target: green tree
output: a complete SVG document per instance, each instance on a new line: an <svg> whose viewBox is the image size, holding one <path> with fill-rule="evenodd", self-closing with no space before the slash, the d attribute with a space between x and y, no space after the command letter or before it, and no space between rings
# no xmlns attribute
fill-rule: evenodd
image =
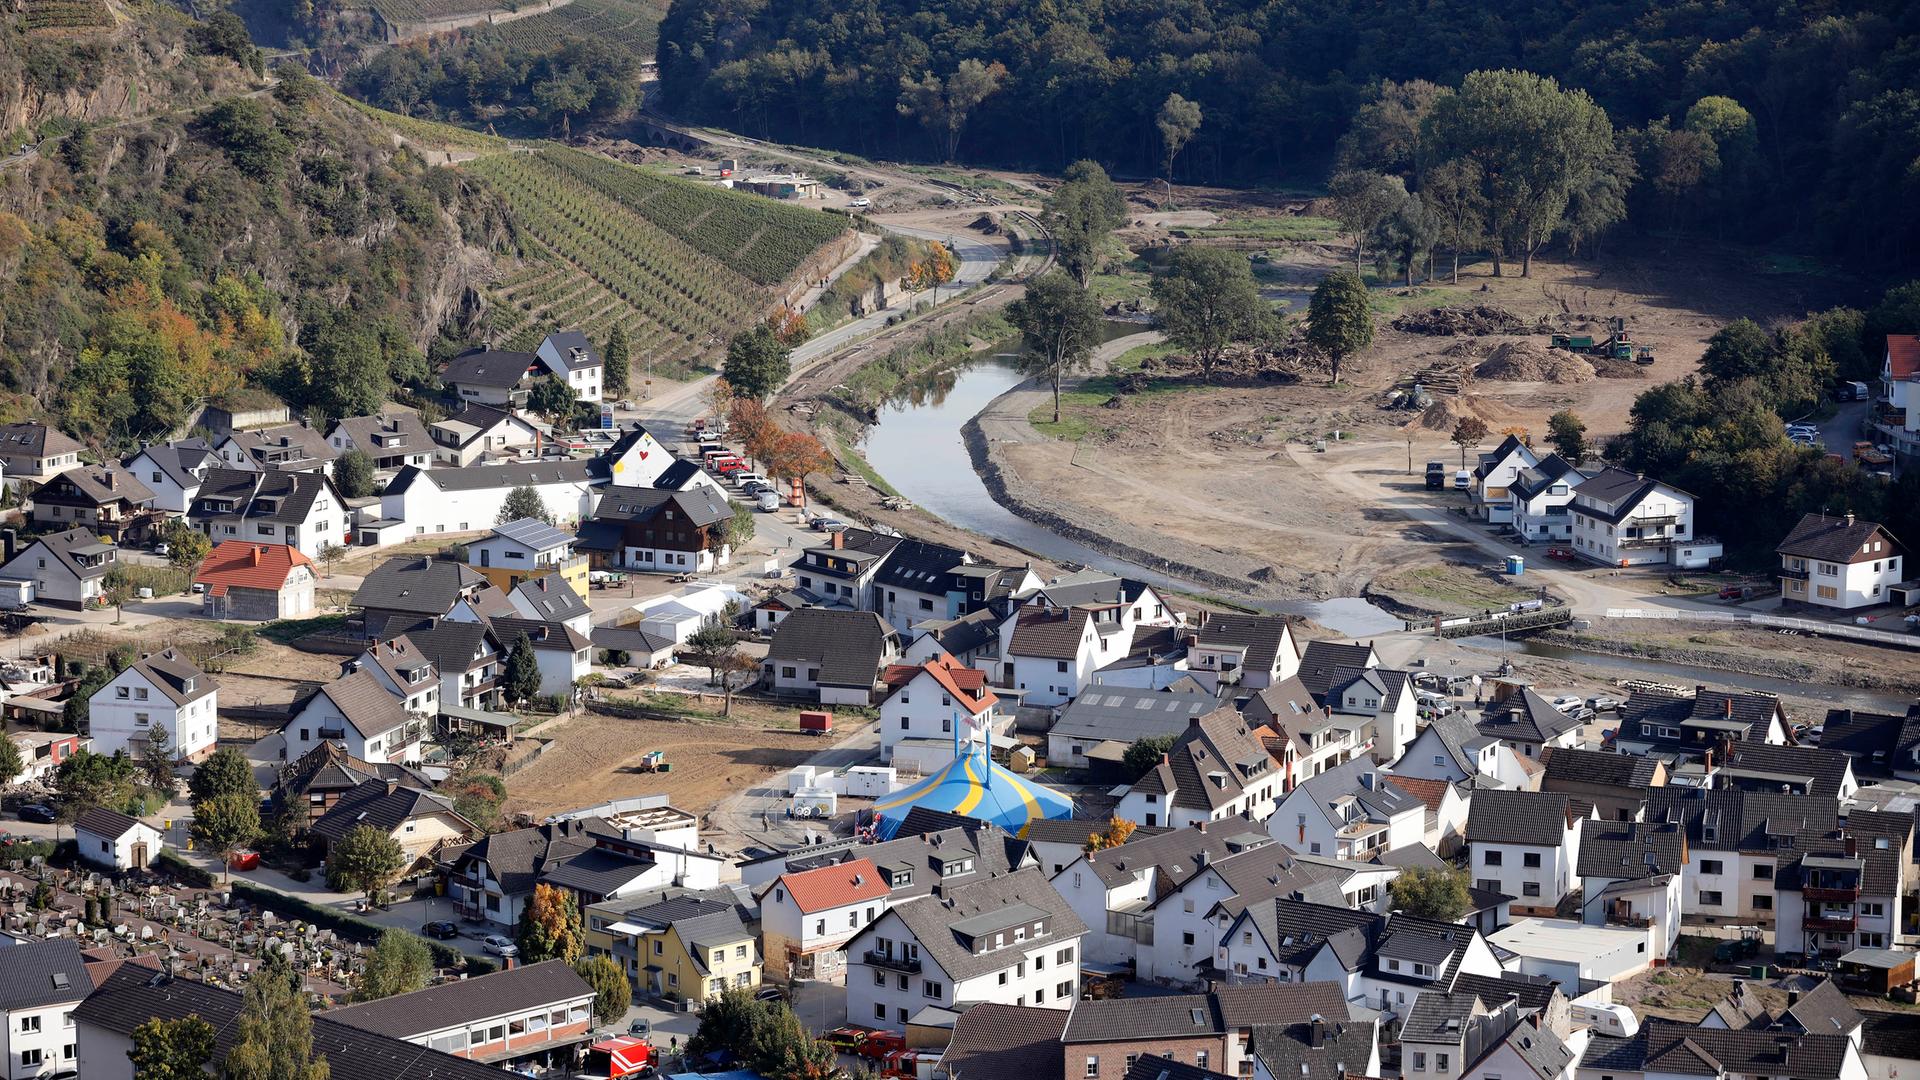
<svg viewBox="0 0 1920 1080"><path fill-rule="evenodd" d="M1455 923L1471 909L1467 874L1459 869L1415 867L1404 871L1388 884L1393 910L1442 923Z"/></svg>
<svg viewBox="0 0 1920 1080"><path fill-rule="evenodd" d="M1240 253L1223 248L1186 246L1174 250L1166 272L1152 280L1151 289L1156 306L1155 316L1170 341L1193 354L1200 365L1203 382L1208 382L1230 344L1249 342L1262 333L1272 315L1260 294L1246 258Z"/></svg>
<svg viewBox="0 0 1920 1080"><path fill-rule="evenodd" d="M1563 409L1549 417L1546 440L1565 461L1577 466L1586 458L1588 451L1585 436L1587 428L1583 421L1572 411Z"/></svg>
<svg viewBox="0 0 1920 1080"><path fill-rule="evenodd" d="M974 109L999 89L1007 74L1007 69L999 63L983 63L978 59L968 58L960 61L953 72L943 79L926 70L918 79L901 76L897 109L901 115L915 118L938 139L945 163L954 161L961 135Z"/></svg>
<svg viewBox="0 0 1920 1080"><path fill-rule="evenodd" d="M89 700L117 674L109 665L76 665L78 678L74 689L62 706L63 727L68 731L80 731L82 723L90 720Z"/></svg>
<svg viewBox="0 0 1920 1080"><path fill-rule="evenodd" d="M351 498L362 498L373 494L375 490L375 464L371 456L363 450L356 448L343 453L335 462L333 476L336 485L344 496Z"/></svg>
<svg viewBox="0 0 1920 1080"><path fill-rule="evenodd" d="M737 552L745 544L753 539L757 526L756 516L752 508L744 504L736 506L725 527L726 543Z"/></svg>
<svg viewBox="0 0 1920 1080"><path fill-rule="evenodd" d="M258 797L242 794L224 794L196 804L190 832L196 845L219 856L229 882L231 878L230 859L234 852L257 841L262 831Z"/></svg>
<svg viewBox="0 0 1920 1080"><path fill-rule="evenodd" d="M1141 778L1158 766L1173 746L1175 736L1169 735L1142 737L1130 744L1123 755L1122 763L1123 771L1134 780Z"/></svg>
<svg viewBox="0 0 1920 1080"><path fill-rule="evenodd" d="M161 530L161 540L167 545L169 562L173 567L194 572L211 551L211 542L208 536L181 519L171 519Z"/></svg>
<svg viewBox="0 0 1920 1080"><path fill-rule="evenodd" d="M764 400L779 392L791 374L790 348L781 341L770 327L757 325L736 335L730 342L723 367L723 377L736 395Z"/></svg>
<svg viewBox="0 0 1920 1080"><path fill-rule="evenodd" d="M1165 99L1155 116L1155 125L1161 137L1164 154L1164 173L1170 188L1175 159L1197 133L1203 124L1201 105L1173 92Z"/></svg>
<svg viewBox="0 0 1920 1080"><path fill-rule="evenodd" d="M454 810L485 833L498 831L501 824L501 808L507 797L507 788L501 776L487 773L468 773L448 780L441 792L454 798Z"/></svg>
<svg viewBox="0 0 1920 1080"><path fill-rule="evenodd" d="M1366 170L1412 178L1418 175L1421 126L1437 100L1452 91L1432 83L1416 79L1401 84L1386 79L1381 85L1376 99L1360 106L1338 144L1337 163L1341 171Z"/></svg>
<svg viewBox="0 0 1920 1080"><path fill-rule="evenodd" d="M1459 159L1442 163L1427 172L1420 195L1437 225L1436 243L1450 252L1452 257L1451 283L1458 285L1460 260L1463 252L1477 250L1484 241L1487 209L1482 178L1478 166L1470 160Z"/></svg>
<svg viewBox="0 0 1920 1080"><path fill-rule="evenodd" d="M1488 426L1477 417L1469 415L1460 418L1451 435L1450 440L1460 447L1462 467L1466 466L1466 455L1468 450L1481 444L1489 434Z"/></svg>
<svg viewBox="0 0 1920 1080"><path fill-rule="evenodd" d="M325 575L330 578L333 564L340 559L345 557L348 552L347 548L335 542L329 541L322 544L318 553L324 567Z"/></svg>
<svg viewBox="0 0 1920 1080"><path fill-rule="evenodd" d="M162 723L152 723L138 758L137 767L147 786L171 798L175 794L176 780L174 772L175 757L169 733Z"/></svg>
<svg viewBox="0 0 1920 1080"><path fill-rule="evenodd" d="M330 848L326 863L329 878L341 881L364 895L370 905L395 881L407 866L405 851L397 840L373 825L357 825Z"/></svg>
<svg viewBox="0 0 1920 1080"><path fill-rule="evenodd" d="M756 1002L748 989L735 987L704 1003L700 1025L686 1047L688 1055L696 1058L723 1048L738 1053L752 1069L764 1075L778 1077L826 1076L834 1061L833 1051L807 1032L786 1002Z"/></svg>
<svg viewBox="0 0 1920 1080"><path fill-rule="evenodd" d="M299 987L299 977L278 963L262 966L246 984L235 1040L223 1063L226 1080L328 1080L331 1071L324 1056L313 1052L311 1015Z"/></svg>
<svg viewBox="0 0 1920 1080"><path fill-rule="evenodd" d="M573 892L565 888L542 883L536 885L532 896L524 906L518 928L517 941L521 962L530 964L552 959L573 963L584 953L584 928L578 904Z"/></svg>
<svg viewBox="0 0 1920 1080"><path fill-rule="evenodd" d="M1338 385L1341 364L1345 358L1368 348L1372 343L1373 325L1368 290L1358 273L1339 270L1330 273L1319 283L1311 297L1307 319L1306 340L1329 357L1332 383Z"/></svg>
<svg viewBox="0 0 1920 1080"><path fill-rule="evenodd" d="M391 928L383 931L375 947L368 956L359 984L353 995L355 1002L371 1001L424 989L433 975L435 965L430 947L425 939L406 930Z"/></svg>
<svg viewBox="0 0 1920 1080"><path fill-rule="evenodd" d="M269 181L279 176L293 151L293 143L278 126L270 110L258 100L234 96L210 107L200 114L199 124L241 172L256 180Z"/></svg>
<svg viewBox="0 0 1920 1080"><path fill-rule="evenodd" d="M738 650L738 631L717 616L709 618L688 637L681 651L684 662L709 668L710 683L718 683L720 670L729 655Z"/></svg>
<svg viewBox="0 0 1920 1080"><path fill-rule="evenodd" d="M526 632L520 632L513 638L504 662L500 685L507 700L515 704L529 700L540 692L540 674L533 646Z"/></svg>
<svg viewBox="0 0 1920 1080"><path fill-rule="evenodd" d="M233 746L220 746L196 767L189 781L190 801L197 806L203 802L222 795L241 795L258 800L260 789L247 759Z"/></svg>
<svg viewBox="0 0 1920 1080"><path fill-rule="evenodd" d="M631 376L630 342L624 324L616 324L608 336L603 356L605 369L603 377L604 396L615 399L626 397L629 389Z"/></svg>
<svg viewBox="0 0 1920 1080"><path fill-rule="evenodd" d="M7 788L24 772L24 763L19 745L6 735L3 722L0 722L0 790Z"/></svg>
<svg viewBox="0 0 1920 1080"><path fill-rule="evenodd" d="M631 1004L632 990L629 980L618 964L609 956L601 954L580 959L574 966L576 973L593 987L595 993L593 1009L596 1022L602 1024L614 1024L624 1016Z"/></svg>
<svg viewBox="0 0 1920 1080"><path fill-rule="evenodd" d="M59 797L62 814L70 820L89 808L102 807L118 810L127 804L135 792L136 771L133 762L118 750L111 757L83 749L66 758L56 769L52 786Z"/></svg>
<svg viewBox="0 0 1920 1080"><path fill-rule="evenodd" d="M513 488L504 500L494 524L505 524L516 520L529 519L539 520L550 525L554 524L553 517L537 489L529 484Z"/></svg>
<svg viewBox="0 0 1920 1080"><path fill-rule="evenodd" d="M152 1017L138 1025L131 1034L132 1047L126 1053L132 1062L134 1080L205 1080L206 1070L216 1048L216 1033L211 1024L194 1014L174 1020Z"/></svg>
<svg viewBox="0 0 1920 1080"><path fill-rule="evenodd" d="M557 425L570 421L575 414L577 400L573 391L568 385L551 374L536 381L530 394L529 405L530 410L544 416Z"/></svg>
<svg viewBox="0 0 1920 1080"><path fill-rule="evenodd" d="M391 390L390 364L383 352L379 329L336 312L303 335L310 373L306 396L309 403L330 417L354 417L377 414Z"/></svg>
<svg viewBox="0 0 1920 1080"><path fill-rule="evenodd" d="M1353 244L1355 274L1361 273L1366 245L1380 236L1384 227L1401 209L1409 198L1405 183L1398 177L1361 171L1336 174L1329 182L1329 191L1333 199L1335 216Z"/></svg>
<svg viewBox="0 0 1920 1080"><path fill-rule="evenodd" d="M1052 240L1056 260L1084 287L1098 270L1108 237L1126 218L1125 196L1096 162L1080 161L1069 167L1062 181L1045 203L1042 220Z"/></svg>
<svg viewBox="0 0 1920 1080"><path fill-rule="evenodd" d="M1065 271L1052 271L1029 283L1023 296L1006 307L1006 319L1021 332L1026 349L1020 362L1027 373L1045 378L1052 386L1055 423L1060 419L1060 384L1066 375L1085 366L1098 342L1100 317L1098 303Z"/></svg>
<svg viewBox="0 0 1920 1080"><path fill-rule="evenodd" d="M1523 276L1530 276L1533 255L1561 229L1573 194L1590 185L1592 173L1613 163L1614 130L1605 112L1582 90L1562 90L1555 80L1526 72L1501 70L1471 72L1456 92L1437 99L1423 126L1423 155L1433 162L1466 159L1478 166L1489 210L1495 276L1500 275L1502 254L1519 253Z"/></svg>
<svg viewBox="0 0 1920 1080"><path fill-rule="evenodd" d="M1415 269L1424 258L1427 264L1427 277L1431 280L1433 251L1440 239L1443 223L1419 194L1413 194L1403 201L1399 209L1382 227L1383 250L1394 256L1401 263L1407 287L1412 288Z"/></svg>

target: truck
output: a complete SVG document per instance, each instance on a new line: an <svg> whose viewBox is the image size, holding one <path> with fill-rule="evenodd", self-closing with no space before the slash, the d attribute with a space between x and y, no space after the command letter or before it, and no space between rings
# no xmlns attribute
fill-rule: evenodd
<svg viewBox="0 0 1920 1080"><path fill-rule="evenodd" d="M1431 460L1426 463L1425 476L1425 486L1429 489L1444 489L1446 485L1446 477L1447 469L1445 461Z"/></svg>
<svg viewBox="0 0 1920 1080"><path fill-rule="evenodd" d="M652 1075L657 1067L657 1058L654 1048L646 1039L633 1037L612 1037L592 1043L587 1050L585 1066L578 1076L595 1080L628 1080Z"/></svg>
<svg viewBox="0 0 1920 1080"><path fill-rule="evenodd" d="M801 731L806 734L824 736L831 733L833 724L833 713L825 711L803 711L799 713L798 720Z"/></svg>
<svg viewBox="0 0 1920 1080"><path fill-rule="evenodd" d="M1869 440L1856 441L1853 448L1855 458L1863 468L1873 471L1886 469L1892 465L1893 459L1890 454L1875 447Z"/></svg>

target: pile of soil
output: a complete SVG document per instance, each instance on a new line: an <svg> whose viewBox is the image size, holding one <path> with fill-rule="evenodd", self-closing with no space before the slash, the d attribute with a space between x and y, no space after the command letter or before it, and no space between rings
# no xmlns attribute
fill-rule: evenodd
<svg viewBox="0 0 1920 1080"><path fill-rule="evenodd" d="M1476 377L1495 381L1573 383L1589 381L1595 378L1595 367L1585 358L1567 352L1547 349L1531 341L1524 340L1505 343L1496 348L1475 370Z"/></svg>
<svg viewBox="0 0 1920 1080"><path fill-rule="evenodd" d="M1632 361L1618 359L1611 357L1589 357L1589 362L1600 379L1643 379L1647 369Z"/></svg>
<svg viewBox="0 0 1920 1080"><path fill-rule="evenodd" d="M989 235L999 235L1001 228L999 221L992 214L982 213L968 228Z"/></svg>
<svg viewBox="0 0 1920 1080"><path fill-rule="evenodd" d="M1404 314L1392 322L1391 328L1410 333L1439 336L1515 333L1525 332L1526 325L1520 318L1500 307L1488 305L1446 306Z"/></svg>
<svg viewBox="0 0 1920 1080"><path fill-rule="evenodd" d="M1469 410L1455 406L1455 398L1441 398L1422 412L1418 423L1427 430L1451 432L1462 417L1470 414Z"/></svg>

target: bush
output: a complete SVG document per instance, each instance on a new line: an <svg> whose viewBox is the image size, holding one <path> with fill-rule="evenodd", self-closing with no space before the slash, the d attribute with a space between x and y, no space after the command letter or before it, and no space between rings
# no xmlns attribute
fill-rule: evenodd
<svg viewBox="0 0 1920 1080"><path fill-rule="evenodd" d="M205 889L213 887L215 880L211 873L187 862L174 852L164 849L155 858L156 865L163 867L168 875L193 888Z"/></svg>

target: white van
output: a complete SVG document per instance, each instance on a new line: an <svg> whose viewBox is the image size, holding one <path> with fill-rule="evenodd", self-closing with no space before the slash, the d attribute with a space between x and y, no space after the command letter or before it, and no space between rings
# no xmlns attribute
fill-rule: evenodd
<svg viewBox="0 0 1920 1080"><path fill-rule="evenodd" d="M1471 472L1464 469L1455 471L1453 479L1453 487L1458 490L1469 490L1471 482Z"/></svg>
<svg viewBox="0 0 1920 1080"><path fill-rule="evenodd" d="M1571 1018L1576 1025L1585 1025L1593 1029L1594 1033L1621 1038L1631 1038L1637 1034L1639 1026L1638 1018L1629 1007L1620 1004L1606 1003L1576 1003L1571 1004Z"/></svg>
<svg viewBox="0 0 1920 1080"><path fill-rule="evenodd" d="M764 512L776 512L780 508L781 500L777 492L770 490L764 490L755 495L755 502L758 509Z"/></svg>

